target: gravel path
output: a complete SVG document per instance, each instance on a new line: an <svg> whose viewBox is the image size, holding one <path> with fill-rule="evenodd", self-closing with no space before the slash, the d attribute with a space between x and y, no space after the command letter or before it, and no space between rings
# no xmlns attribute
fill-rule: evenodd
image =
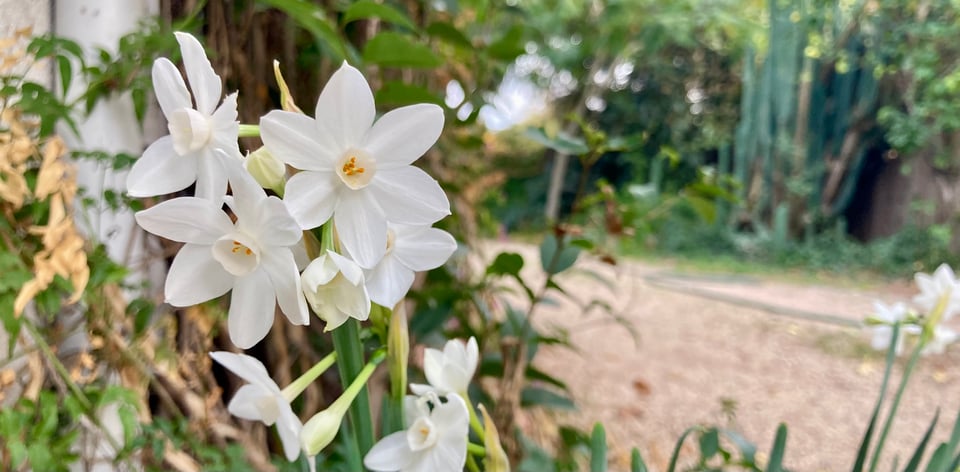
<svg viewBox="0 0 960 472"><path fill-rule="evenodd" d="M872 300L907 300L914 292L908 282L853 288L729 276L678 276L668 267L628 261L615 268L595 261L580 261L578 267L597 272L614 281L613 288L578 273L562 274L560 282L581 304L595 297L610 302L617 314L633 325L638 335L636 344L628 331L601 313L584 314L576 302L560 299L537 310L535 323L542 331L555 327L566 329L579 352L553 347L541 349L534 364L568 383L581 409L558 420L587 429L596 421L604 422L611 447L611 471L628 470L630 447L639 447L652 471L664 471L677 438L688 427L699 423L730 426L757 444L760 451L769 451L778 423L789 425L786 465L796 471L849 471L878 392L883 370L883 356L869 349L869 336L854 325L871 310ZM960 351L955 344L946 354L923 358L915 372L888 442L883 464L889 464L896 453L904 464L939 406L944 414L933 439L944 441L960 407ZM497 245L495 249L519 252L528 260L524 272L534 279L539 265L535 247L517 244ZM892 384L899 380L900 369L895 367ZM687 457L695 455L693 440Z"/></svg>

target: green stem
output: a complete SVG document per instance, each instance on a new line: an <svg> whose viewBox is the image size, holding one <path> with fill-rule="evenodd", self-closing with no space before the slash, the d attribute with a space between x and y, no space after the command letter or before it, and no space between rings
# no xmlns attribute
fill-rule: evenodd
<svg viewBox="0 0 960 472"><path fill-rule="evenodd" d="M238 138L251 137L260 137L260 130L258 125L244 124L240 124Z"/></svg>
<svg viewBox="0 0 960 472"><path fill-rule="evenodd" d="M921 337L920 342L918 342L906 366L889 412L880 435L868 470L872 472L876 470L886 438L891 428L903 394L907 385L908 381L926 343L926 338Z"/></svg>
<svg viewBox="0 0 960 472"><path fill-rule="evenodd" d="M484 429L480 422L477 414L467 392L458 393L465 402L468 409L470 420L470 425L474 432L482 443L485 439Z"/></svg>
<svg viewBox="0 0 960 472"><path fill-rule="evenodd" d="M342 394L329 408L339 410L345 410L347 405L352 404L354 399L362 392L365 387L367 382L379 364L385 359L386 355L382 349L373 354L371 359L360 371L357 376Z"/></svg>
<svg viewBox="0 0 960 472"><path fill-rule="evenodd" d="M389 322L387 333L388 358L390 378L390 393L388 406L385 410L385 427L382 435L386 435L403 429L405 424L404 417L404 399L407 388L407 371L409 355L409 337L407 320L404 308L400 305L393 312L388 312ZM375 309L388 311L388 309L374 305Z"/></svg>
<svg viewBox="0 0 960 472"><path fill-rule="evenodd" d="M467 467L470 472L480 472L480 469L473 455L467 455L466 459L466 463Z"/></svg>
<svg viewBox="0 0 960 472"><path fill-rule="evenodd" d="M469 454L480 456L486 456L486 450L484 446L478 444L472 443L468 443L467 448Z"/></svg>
<svg viewBox="0 0 960 472"><path fill-rule="evenodd" d="M336 352L332 352L322 359L314 366L282 390L281 393L288 402L292 402L297 397L313 382L324 372L336 362Z"/></svg>
<svg viewBox="0 0 960 472"><path fill-rule="evenodd" d="M338 367L342 385L350 385L360 374L364 365L363 348L359 333L359 324L357 320L351 318L332 332L333 343L338 359ZM356 400L351 403L347 416L351 435L356 442L361 457L367 453L372 447L374 442L373 425L368 392L364 382L356 393Z"/></svg>

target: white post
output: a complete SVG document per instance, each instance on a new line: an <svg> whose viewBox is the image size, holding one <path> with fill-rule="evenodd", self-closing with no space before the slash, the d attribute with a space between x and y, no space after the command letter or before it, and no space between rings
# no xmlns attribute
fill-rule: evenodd
<svg viewBox="0 0 960 472"><path fill-rule="evenodd" d="M136 30L142 18L158 12L158 0L55 0L53 11L54 30L57 35L77 42L83 48L88 60L95 60L96 48L102 48L115 53L120 37ZM136 156L142 154L146 141L143 128L137 122L131 97L127 94L100 101L88 117L78 117L79 138L66 129L60 131L70 149L99 150L112 154L127 153ZM91 238L104 244L108 253L115 261L129 265L144 258L142 233L137 228L130 211L113 211L107 208L78 208L83 215L77 219L78 228ZM78 446L82 459L71 465L71 470L105 472L117 469L112 460L117 454L106 439L94 428L87 428L88 433L81 436ZM78 186L86 189L88 195L96 197L108 189L121 194L125 188L126 172L117 172L98 163L82 161L77 163ZM108 406L100 413L100 422L117 443L122 443L122 429L116 407ZM64 341L82 349L89 342L81 332L77 338ZM133 274L133 279L151 278L144 268ZM79 93L86 85L77 81L70 93Z"/></svg>

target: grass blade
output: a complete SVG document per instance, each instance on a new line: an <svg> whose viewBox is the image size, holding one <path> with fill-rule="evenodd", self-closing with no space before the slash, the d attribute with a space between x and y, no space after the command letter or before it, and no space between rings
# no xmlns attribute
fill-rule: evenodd
<svg viewBox="0 0 960 472"><path fill-rule="evenodd" d="M860 445L852 472L862 472L864 467L872 438L877 422L880 410L883 404L888 386L891 372L896 356L895 347L897 344L900 332L900 325L896 323L893 327L890 346L887 353L885 369L881 385L879 397L876 403L867 428Z"/></svg>
<svg viewBox="0 0 960 472"><path fill-rule="evenodd" d="M631 472L648 472L647 468L638 449L634 447L631 452Z"/></svg>
<svg viewBox="0 0 960 472"><path fill-rule="evenodd" d="M916 472L918 469L928 443L939 418L939 407L931 423L914 453L903 472Z"/></svg>
<svg viewBox="0 0 960 472"><path fill-rule="evenodd" d="M591 434L591 472L607 472L607 449L605 429L601 423L596 423Z"/></svg>
<svg viewBox="0 0 960 472"><path fill-rule="evenodd" d="M787 428L785 424L781 423L778 427L772 450L770 454L770 459L765 472L784 472L783 465L782 465L785 452L787 436Z"/></svg>

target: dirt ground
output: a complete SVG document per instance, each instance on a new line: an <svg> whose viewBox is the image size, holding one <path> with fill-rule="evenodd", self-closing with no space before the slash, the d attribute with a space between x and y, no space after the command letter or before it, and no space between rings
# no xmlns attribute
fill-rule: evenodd
<svg viewBox="0 0 960 472"><path fill-rule="evenodd" d="M638 446L651 470L664 471L677 438L690 426L698 424L720 425L736 430L768 453L779 422L789 425L786 465L794 471L849 471L878 393L883 371L883 355L869 349L869 334L856 325L871 309L874 298L890 302L909 299L915 293L911 281L838 286L838 282L792 282L785 278L681 274L666 264L622 261L617 267L582 259L576 267L601 274L615 283L610 287L576 270L561 275L560 282L578 302L557 298L558 303L544 305L535 312L535 325L545 332L556 326L567 330L578 352L555 347L541 349L534 364L568 383L580 410L561 416L558 421L588 429L598 420L607 427L611 471L628 470L630 448ZM881 464L891 464L895 454L904 465L939 406L943 412L934 440L946 439L960 406L960 346L954 345L946 354L922 357L904 398ZM605 301L637 330L638 338L600 312L584 314L580 306L594 297ZM524 271L534 280L539 268L537 248L519 243L487 249L520 252L527 261ZM904 361L892 374L891 385L897 385ZM684 457L696 457L693 440Z"/></svg>

